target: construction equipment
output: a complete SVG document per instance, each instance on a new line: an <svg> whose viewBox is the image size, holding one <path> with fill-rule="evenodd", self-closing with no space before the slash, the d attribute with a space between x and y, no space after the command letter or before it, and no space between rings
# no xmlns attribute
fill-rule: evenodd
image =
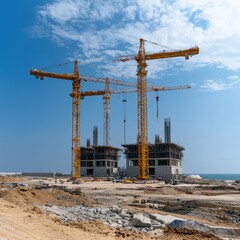
<svg viewBox="0 0 240 240"><path fill-rule="evenodd" d="M99 78L83 76L79 75L78 65L78 61L74 61L74 70L73 74L62 74L40 71L42 70L32 69L30 70L30 74L36 76L36 78L40 78L40 80L44 80L44 77L54 78L64 80L71 80L72 82L73 91L70 95L72 98L72 167L71 178L74 180L80 178L80 109L81 91L80 93L81 85L81 81L103 83L107 82L116 85L121 85L132 87L136 87L136 83L127 82L123 82L119 80L107 78ZM103 94L100 95L105 95L105 90Z"/></svg>
<svg viewBox="0 0 240 240"><path fill-rule="evenodd" d="M103 140L104 146L109 146L110 144L110 102L111 94L133 93L139 91L135 88L136 89L129 89L111 90L109 85L110 83L109 79L106 79L105 86L105 90L89 91L81 92L81 97L83 98L87 96L94 96L103 95L104 105L104 130L103 134L104 138ZM182 86L167 87L157 86L148 86L147 92L153 91L157 91L155 92L162 91L173 90L188 89L192 87L189 85L184 85ZM126 141L126 130L125 125L126 117L124 114L124 145ZM119 85L125 86L126 82L122 82L118 81Z"/></svg>
<svg viewBox="0 0 240 240"><path fill-rule="evenodd" d="M164 58L185 57L186 60L190 58L188 57L199 53L199 47L194 47L189 49L183 50L165 51L152 54L146 54L145 50L145 46L144 44L146 40L140 38L140 44L138 53L136 56L124 57L120 57L114 61L121 61L123 62L131 60L136 60L138 64L137 69L137 73L138 103L138 178L143 180L145 179L149 179L149 172L148 149L148 138L147 105L147 91L148 87L147 78L147 65L146 61L160 59Z"/></svg>
<svg viewBox="0 0 240 240"><path fill-rule="evenodd" d="M79 75L78 66L78 62L74 60L74 70L73 74L61 74L46 72L34 69L35 70L30 70L30 74L36 76L36 78L41 78L39 79L44 80L44 76L45 77L55 78L63 80L71 80L72 82L73 91L70 95L72 98L72 171L71 175L73 180L81 178L80 177L80 161L79 157L80 153L80 96L81 80Z"/></svg>

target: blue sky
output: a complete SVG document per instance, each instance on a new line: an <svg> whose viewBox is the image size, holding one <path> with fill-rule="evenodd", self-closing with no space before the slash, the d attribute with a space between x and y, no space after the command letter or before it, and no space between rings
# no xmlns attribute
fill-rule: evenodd
<svg viewBox="0 0 240 240"><path fill-rule="evenodd" d="M156 93L148 93L149 131L149 141L153 143L155 132L163 138L163 126L164 118L171 117L172 133L172 141L185 147L183 167L185 173L240 173L240 149L239 145L240 127L239 101L240 73L240 59L239 48L240 32L239 27L240 1L214 0L197 1L183 0L159 1L128 0L122 1L46 0L24 1L10 0L1 2L0 28L1 32L0 91L0 107L1 111L0 124L1 131L0 146L0 171L49 171L70 172L71 162L71 99L69 95L71 91L71 82L54 79L37 80L28 73L31 68L54 72L73 72L73 66L71 61L77 58L80 62L80 74L98 77L109 77L125 81L136 82L136 61L130 61L123 63L112 62L112 59L122 56L138 54L139 37L175 49L184 49L198 45L201 53L186 61L180 58L174 59L148 61L148 82L160 86L193 85L191 90L159 92L159 119L156 118ZM127 123L127 143L135 143L137 132L137 95L133 94L115 95L111 97L111 144L119 148L123 142L123 99L127 99L126 109ZM81 145L85 145L87 137L92 139L92 127L99 126L99 143L102 144L103 120L103 104L102 97L88 97L83 100L81 106ZM166 49L158 45L146 43L146 52L153 53ZM103 84L83 83L83 90L104 89Z"/></svg>

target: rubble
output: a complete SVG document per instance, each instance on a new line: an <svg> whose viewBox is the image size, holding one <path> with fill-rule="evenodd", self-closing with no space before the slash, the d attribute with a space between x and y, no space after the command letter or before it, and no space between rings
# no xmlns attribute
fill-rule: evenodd
<svg viewBox="0 0 240 240"><path fill-rule="evenodd" d="M227 222L233 224L240 225L240 205L236 202L232 202L231 205L225 203L221 201L221 202L216 201L214 202L209 201L200 199L189 200L179 199L178 198L172 199L164 198L166 199L160 199L157 197L153 197L149 198L134 198L132 202L128 205L140 208L150 208L167 212L172 213L176 213L185 215L190 216L200 217L203 219L217 223L223 223Z"/></svg>
<svg viewBox="0 0 240 240"><path fill-rule="evenodd" d="M205 233L210 233L212 234L220 237L235 238L240 236L240 228L224 227L213 226L205 224L200 223L195 221L187 220L174 220L167 226L171 229L172 229L176 230L180 232L183 230L185 233L187 229L188 230L192 230Z"/></svg>
<svg viewBox="0 0 240 240"><path fill-rule="evenodd" d="M116 206L108 208L76 206L74 207L63 207L47 205L44 209L58 216L62 221L66 222L74 222L82 220L97 220L116 228L123 228L132 230L136 230L142 232L146 232L153 231L157 229L164 229L166 225L171 229L173 229L179 232L194 231L211 234L222 237L232 237L232 238L240 236L240 228L218 227L212 226L194 221L192 221L170 215L153 214L149 214L137 213L133 214L126 209L122 209Z"/></svg>
<svg viewBox="0 0 240 240"><path fill-rule="evenodd" d="M52 206L46 205L42 207L48 211L58 216L62 221L66 222L73 222L83 220L83 219L88 220L98 220L103 222L113 227L118 227L122 228L133 229L144 232L162 228L163 227L162 223L156 219L151 219L149 214L135 213L137 214L130 213L127 209L123 209L115 206L108 208L102 208L98 207L94 208L81 206L81 205L73 207L68 207Z"/></svg>
<svg viewBox="0 0 240 240"><path fill-rule="evenodd" d="M149 218L145 216L141 213L138 213L133 215L133 220L132 218L131 224L136 227L151 227L151 222L150 218Z"/></svg>
<svg viewBox="0 0 240 240"><path fill-rule="evenodd" d="M169 224L174 221L177 220L184 220L183 218L179 218L171 215L166 215L154 214L150 214L150 218L157 221L161 223L168 224Z"/></svg>

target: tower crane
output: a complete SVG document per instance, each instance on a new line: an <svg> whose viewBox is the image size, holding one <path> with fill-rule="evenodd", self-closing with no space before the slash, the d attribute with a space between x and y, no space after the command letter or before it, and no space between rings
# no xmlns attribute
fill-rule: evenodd
<svg viewBox="0 0 240 240"><path fill-rule="evenodd" d="M185 57L186 61L191 56L199 54L199 48L195 47L183 50L166 51L150 54L146 54L145 49L145 40L140 38L140 44L138 53L136 56L124 57L120 57L114 61L121 61L123 62L131 60L135 60L138 64L137 69L137 78L138 100L138 178L143 180L145 179L149 179L149 172L148 149L148 137L147 104L147 95L146 93L148 88L147 77L147 65L146 61L160 59L164 58Z"/></svg>
<svg viewBox="0 0 240 240"><path fill-rule="evenodd" d="M44 80L44 77L57 78L57 79L66 80L71 80L72 82L72 87L73 91L70 95L72 98L72 169L71 176L73 180L80 178L80 161L79 157L80 153L80 95L81 81L78 68L78 62L74 60L74 70L73 74L60 74L48 72L44 72L40 70L35 69L31 69L30 72L31 75L35 75L37 79L39 76L41 80Z"/></svg>
<svg viewBox="0 0 240 240"><path fill-rule="evenodd" d="M109 79L106 79L105 86L105 90L89 91L81 92L81 97L83 98L87 96L96 96L103 95L104 105L104 129L103 136L104 136L103 140L104 146L109 146L110 144L110 102L111 94L133 93L139 91L135 88L136 89L130 89L110 90L110 89L109 83L110 85ZM168 87L156 86L148 86L147 92L155 91L157 92L160 91L177 90L184 89L188 89L192 87L189 85L183 85L181 86ZM125 86L126 82L122 82L122 84L119 80L119 85Z"/></svg>
<svg viewBox="0 0 240 240"><path fill-rule="evenodd" d="M92 82L103 83L108 82L115 85L122 85L132 87L136 87L136 83L126 82L121 81L116 79L104 78L99 78L84 76L80 76L78 68L78 61L74 61L74 70L72 74L65 73L61 74L49 72L45 72L40 70L35 69L31 69L30 72L31 75L34 75L41 80L44 80L44 77L54 78L62 80L71 80L73 89L70 95L72 98L72 167L71 178L74 180L80 178L80 109L81 91L80 93L81 85L81 81Z"/></svg>

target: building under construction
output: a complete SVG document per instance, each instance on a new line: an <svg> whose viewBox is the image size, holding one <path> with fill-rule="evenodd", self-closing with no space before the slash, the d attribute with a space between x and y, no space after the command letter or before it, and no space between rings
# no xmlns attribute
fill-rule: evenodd
<svg viewBox="0 0 240 240"><path fill-rule="evenodd" d="M183 150L186 150L182 146L172 143L171 142L171 138L170 134L171 130L170 119L165 119L164 125L165 133L165 141L166 142L162 143L157 134L155 140L155 144L149 144L148 147L149 169L149 176L158 177L165 179L173 179L178 178L178 176L182 174L182 164ZM126 157L126 170L127 176L132 177L138 177L138 144L124 144Z"/></svg>
<svg viewBox="0 0 240 240"><path fill-rule="evenodd" d="M81 157L80 155L81 163L81 176L97 177L116 176L118 173L118 165L119 153L120 149L110 146L99 146L98 143L98 130L97 126L93 126L93 146L90 145L90 139L87 139L86 146L87 147L81 147Z"/></svg>
<svg viewBox="0 0 240 240"><path fill-rule="evenodd" d="M118 153L120 149L114 147L108 146L93 146L89 147L81 147L81 176L102 177L110 176L114 176L117 175L118 167L118 160L119 156Z"/></svg>

